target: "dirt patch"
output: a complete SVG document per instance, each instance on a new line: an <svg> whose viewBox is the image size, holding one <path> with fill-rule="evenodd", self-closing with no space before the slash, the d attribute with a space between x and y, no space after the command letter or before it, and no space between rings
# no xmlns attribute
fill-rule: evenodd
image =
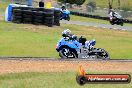
<svg viewBox="0 0 132 88"><path fill-rule="evenodd" d="M132 68L132 62L117 62L101 61L97 62L99 61L37 61L29 60L31 61L26 60L22 60L18 61L14 60L0 60L0 74L8 73L12 73L27 72L56 72L60 71L58 72L73 71L77 71L77 67L78 69L79 65L81 65L88 71L94 71L98 72L103 71L103 72L105 71L112 72L110 71L121 72L132 72L131 66Z"/></svg>

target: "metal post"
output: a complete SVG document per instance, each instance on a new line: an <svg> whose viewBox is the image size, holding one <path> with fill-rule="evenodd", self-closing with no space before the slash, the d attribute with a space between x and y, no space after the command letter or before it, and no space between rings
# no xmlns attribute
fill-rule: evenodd
<svg viewBox="0 0 132 88"><path fill-rule="evenodd" d="M28 6L32 6L32 0L28 0Z"/></svg>

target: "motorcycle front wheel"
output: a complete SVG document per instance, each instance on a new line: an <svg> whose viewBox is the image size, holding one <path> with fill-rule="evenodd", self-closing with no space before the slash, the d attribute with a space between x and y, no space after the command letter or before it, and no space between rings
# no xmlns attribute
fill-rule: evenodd
<svg viewBox="0 0 132 88"><path fill-rule="evenodd" d="M72 51L68 48L63 48L59 51L59 55L62 59L73 58L77 58L76 54L74 54L76 53Z"/></svg>
<svg viewBox="0 0 132 88"><path fill-rule="evenodd" d="M70 20L70 16L68 14L67 19L69 22Z"/></svg>
<svg viewBox="0 0 132 88"><path fill-rule="evenodd" d="M114 25L114 22L113 21L109 21L111 25Z"/></svg>

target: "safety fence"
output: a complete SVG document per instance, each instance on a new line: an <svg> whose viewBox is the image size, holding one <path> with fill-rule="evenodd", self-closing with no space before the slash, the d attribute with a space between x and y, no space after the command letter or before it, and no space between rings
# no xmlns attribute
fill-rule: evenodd
<svg viewBox="0 0 132 88"><path fill-rule="evenodd" d="M73 11L71 11L72 16L73 15L85 17L97 19L105 20L109 20L109 17L104 17L106 16L102 17L104 16L94 15L93 15L86 13L79 12ZM126 23L132 23L132 20L124 19L122 20Z"/></svg>
<svg viewBox="0 0 132 88"><path fill-rule="evenodd" d="M39 8L25 7L14 7L13 10L12 21L15 23L22 23L40 25L45 25L51 27L54 25L60 26L60 10L51 9Z"/></svg>

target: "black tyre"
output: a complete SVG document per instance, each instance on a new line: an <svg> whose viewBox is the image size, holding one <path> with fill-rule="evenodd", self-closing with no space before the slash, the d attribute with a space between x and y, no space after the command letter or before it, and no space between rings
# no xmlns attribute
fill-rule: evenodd
<svg viewBox="0 0 132 88"><path fill-rule="evenodd" d="M34 19L43 20L45 18L42 16L34 16Z"/></svg>
<svg viewBox="0 0 132 88"><path fill-rule="evenodd" d="M59 10L54 10L54 14L56 15L60 15L61 13L61 11Z"/></svg>
<svg viewBox="0 0 132 88"><path fill-rule="evenodd" d="M22 10L22 13L28 15L32 15L32 11L28 10Z"/></svg>
<svg viewBox="0 0 132 88"><path fill-rule="evenodd" d="M32 11L39 11L39 9L37 8L32 8Z"/></svg>
<svg viewBox="0 0 132 88"><path fill-rule="evenodd" d="M74 52L69 48L63 48L59 51L59 55L62 59L73 58L77 58L77 56L75 52Z"/></svg>
<svg viewBox="0 0 132 88"><path fill-rule="evenodd" d="M58 17L54 16L55 21L56 20L60 20L60 17Z"/></svg>
<svg viewBox="0 0 132 88"><path fill-rule="evenodd" d="M60 26L60 23L54 23L54 25L59 26Z"/></svg>
<svg viewBox="0 0 132 88"><path fill-rule="evenodd" d="M59 10L54 10L55 15L56 14L62 12Z"/></svg>
<svg viewBox="0 0 132 88"><path fill-rule="evenodd" d="M54 13L52 12L44 12L44 16L47 17L53 17L54 15Z"/></svg>
<svg viewBox="0 0 132 88"><path fill-rule="evenodd" d="M31 24L32 23L32 19L30 18L24 18L23 21L23 23L25 23L28 24L26 23Z"/></svg>
<svg viewBox="0 0 132 88"><path fill-rule="evenodd" d="M32 21L32 19L30 18L25 18L22 20L27 21Z"/></svg>
<svg viewBox="0 0 132 88"><path fill-rule="evenodd" d="M54 22L60 23L60 19L54 19Z"/></svg>
<svg viewBox="0 0 132 88"><path fill-rule="evenodd" d="M45 22L42 24L48 25L46 26L50 25L54 25L54 22L50 21L51 22Z"/></svg>
<svg viewBox="0 0 132 88"><path fill-rule="evenodd" d="M22 16L22 13L20 12L18 13L13 13L13 15L18 16Z"/></svg>
<svg viewBox="0 0 132 88"><path fill-rule="evenodd" d="M43 13L44 9L43 7L39 7L38 10L38 11L42 11Z"/></svg>
<svg viewBox="0 0 132 88"><path fill-rule="evenodd" d="M20 9L13 9L13 13L22 13L22 10Z"/></svg>
<svg viewBox="0 0 132 88"><path fill-rule="evenodd" d="M109 21L111 25L113 25L115 24L111 21Z"/></svg>
<svg viewBox="0 0 132 88"><path fill-rule="evenodd" d="M60 19L56 18L58 19L54 18L55 23L56 22L60 22Z"/></svg>
<svg viewBox="0 0 132 88"><path fill-rule="evenodd" d="M32 24L32 22L30 21L23 21L24 24Z"/></svg>
<svg viewBox="0 0 132 88"><path fill-rule="evenodd" d="M46 19L45 18L44 23L54 24L54 19Z"/></svg>
<svg viewBox="0 0 132 88"><path fill-rule="evenodd" d="M49 19L54 19L54 16L50 17L46 17L44 18L48 20Z"/></svg>
<svg viewBox="0 0 132 88"><path fill-rule="evenodd" d="M57 19L55 20L59 19L59 21L61 17L59 16L54 16L54 19Z"/></svg>
<svg viewBox="0 0 132 88"><path fill-rule="evenodd" d="M49 27L53 27L53 24L50 24L46 23L45 25Z"/></svg>
<svg viewBox="0 0 132 88"><path fill-rule="evenodd" d="M54 17L45 17L44 20L46 21L50 21L54 20Z"/></svg>
<svg viewBox="0 0 132 88"><path fill-rule="evenodd" d="M43 23L43 20L34 19L34 22L41 23Z"/></svg>
<svg viewBox="0 0 132 88"><path fill-rule="evenodd" d="M53 25L54 21L54 17L45 17L44 19L44 23L52 23Z"/></svg>
<svg viewBox="0 0 132 88"><path fill-rule="evenodd" d="M22 16L17 16L13 15L12 17L16 19L22 19Z"/></svg>
<svg viewBox="0 0 132 88"><path fill-rule="evenodd" d="M54 20L54 25L59 26L60 26L60 20L59 19L55 20L57 19Z"/></svg>
<svg viewBox="0 0 132 88"><path fill-rule="evenodd" d="M61 17L60 14L58 15L54 15L55 18L60 18Z"/></svg>
<svg viewBox="0 0 132 88"><path fill-rule="evenodd" d="M32 15L23 14L23 18L32 18Z"/></svg>
<svg viewBox="0 0 132 88"><path fill-rule="evenodd" d="M39 12L35 11L33 11L33 15L36 16L44 16L44 12L40 11Z"/></svg>
<svg viewBox="0 0 132 88"><path fill-rule="evenodd" d="M52 9L45 9L42 11L47 12L54 12L54 10Z"/></svg>

